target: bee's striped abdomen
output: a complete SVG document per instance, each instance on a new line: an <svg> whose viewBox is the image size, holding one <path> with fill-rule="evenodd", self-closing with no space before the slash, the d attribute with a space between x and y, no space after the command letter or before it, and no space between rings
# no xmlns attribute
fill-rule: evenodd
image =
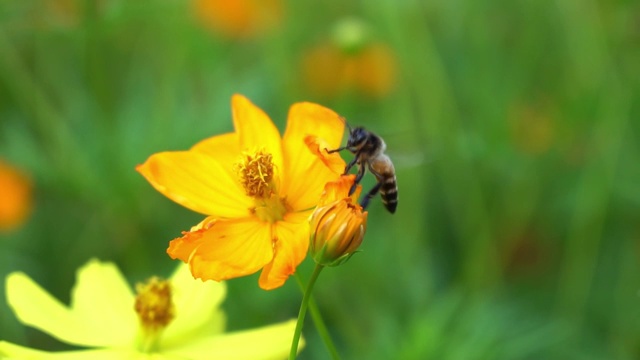
<svg viewBox="0 0 640 360"><path fill-rule="evenodd" d="M393 164L387 155L381 154L370 161L369 167L370 171L374 174L379 184L379 191L384 205L389 212L394 213L396 209L398 201L398 192L395 171Z"/></svg>
<svg viewBox="0 0 640 360"><path fill-rule="evenodd" d="M381 180L380 192L383 204L389 212L394 213L396 209L398 201L398 192L396 179L395 175L392 175Z"/></svg>

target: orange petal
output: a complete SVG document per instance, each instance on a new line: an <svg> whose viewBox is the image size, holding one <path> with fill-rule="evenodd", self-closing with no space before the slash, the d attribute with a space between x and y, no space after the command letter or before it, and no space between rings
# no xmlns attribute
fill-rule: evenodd
<svg viewBox="0 0 640 360"><path fill-rule="evenodd" d="M327 166L334 172L338 174L343 174L346 166L345 160L343 160L338 152L329 153L328 150L332 149L326 141L316 136L310 136L305 137L304 141L307 146L311 152L315 155Z"/></svg>
<svg viewBox="0 0 640 360"><path fill-rule="evenodd" d="M328 147L334 149L339 147L343 136L345 123L336 113L329 109L316 104L308 103L297 103L292 106L289 113L287 126L283 140L283 146L285 166L285 174L282 184L282 195L286 195L291 206L296 210L300 210L315 206L323 187L326 182L337 178L336 174L327 168L309 149L305 143L305 138L310 135L323 139Z"/></svg>
<svg viewBox="0 0 640 360"><path fill-rule="evenodd" d="M277 169L282 169L282 151L280 134L277 128L266 114L259 108L249 101L246 97L237 94L232 96L232 109L234 126L239 136L241 151L254 151L263 149L272 154L274 163Z"/></svg>
<svg viewBox="0 0 640 360"><path fill-rule="evenodd" d="M330 203L350 197L349 192L354 183L355 179L355 174L347 174L349 175L344 175L335 181L327 182L322 193L321 199L319 203L320 205L324 205ZM357 203L361 190L361 186L359 184L351 197Z"/></svg>
<svg viewBox="0 0 640 360"><path fill-rule="evenodd" d="M271 231L271 224L259 221L254 217L234 220L220 220L213 223L209 226L193 232L183 232L184 236L171 241L167 253L174 259L178 259L189 263L192 274L196 279L220 281L254 273L272 260L273 256L273 249Z"/></svg>
<svg viewBox="0 0 640 360"><path fill-rule="evenodd" d="M303 261L307 253L309 244L309 223L305 221L298 223L294 223L286 221L277 222L274 228L277 240L275 244L275 252L273 260L264 267L259 280L259 284L262 289L269 290L277 288L283 285L290 275L294 274L297 266Z"/></svg>
<svg viewBox="0 0 640 360"><path fill-rule="evenodd" d="M241 156L239 137L237 133L229 133L215 136L203 140L194 145L191 149L192 151L196 151L204 153L214 158L226 169L233 173L233 167L236 162L238 162Z"/></svg>
<svg viewBox="0 0 640 360"><path fill-rule="evenodd" d="M196 151L184 151L180 152L165 152L152 155L144 164L137 166L136 170L142 174L151 184L154 188L172 200L194 211L207 215L215 215L219 217L230 218L244 217L249 215L249 209L252 205L251 200L245 195L244 191L233 175L217 161L212 157Z"/></svg>

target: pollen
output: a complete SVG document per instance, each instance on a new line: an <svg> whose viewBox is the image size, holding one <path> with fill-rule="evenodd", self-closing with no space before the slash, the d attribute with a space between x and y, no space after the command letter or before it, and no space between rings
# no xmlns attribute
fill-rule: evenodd
<svg viewBox="0 0 640 360"><path fill-rule="evenodd" d="M172 294L170 285L168 281L153 277L145 283L141 283L136 285L137 294L134 308L139 318L142 328L150 332L157 332L165 328L174 318L174 307L171 296Z"/></svg>
<svg viewBox="0 0 640 360"><path fill-rule="evenodd" d="M274 167L272 154L259 150L254 153L243 153L242 157L236 165L236 170L247 195L256 198L269 198L273 191L272 181L274 174Z"/></svg>

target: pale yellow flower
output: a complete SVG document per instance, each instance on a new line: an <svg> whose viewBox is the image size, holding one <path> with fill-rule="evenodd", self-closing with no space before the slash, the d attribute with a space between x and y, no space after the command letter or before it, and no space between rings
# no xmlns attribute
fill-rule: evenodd
<svg viewBox="0 0 640 360"><path fill-rule="evenodd" d="M7 276L6 283L7 299L17 318L23 323L41 330L63 342L89 349L57 352L49 352L28 348L0 340L0 358L17 359L156 359L282 359L287 356L296 321L289 321L256 329L227 333L223 333L226 320L220 306L226 292L226 284L209 281L204 283L193 279L187 266L181 264L167 282L154 278L146 285L138 287L138 298L134 293L123 276L114 264L93 260L78 270L76 284L72 291L71 305L67 307L49 294L24 273L15 272ZM163 305L169 316L160 318L156 310ZM156 321L150 326L149 319ZM149 289L161 290L153 293Z"/></svg>

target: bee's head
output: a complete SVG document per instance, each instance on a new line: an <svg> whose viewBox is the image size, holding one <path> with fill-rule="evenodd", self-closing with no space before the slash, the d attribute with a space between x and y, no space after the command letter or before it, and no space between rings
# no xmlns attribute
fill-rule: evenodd
<svg viewBox="0 0 640 360"><path fill-rule="evenodd" d="M350 127L350 135L347 142L347 148L352 151L356 151L362 147L366 143L368 136L369 132L362 127L356 127L352 129Z"/></svg>

